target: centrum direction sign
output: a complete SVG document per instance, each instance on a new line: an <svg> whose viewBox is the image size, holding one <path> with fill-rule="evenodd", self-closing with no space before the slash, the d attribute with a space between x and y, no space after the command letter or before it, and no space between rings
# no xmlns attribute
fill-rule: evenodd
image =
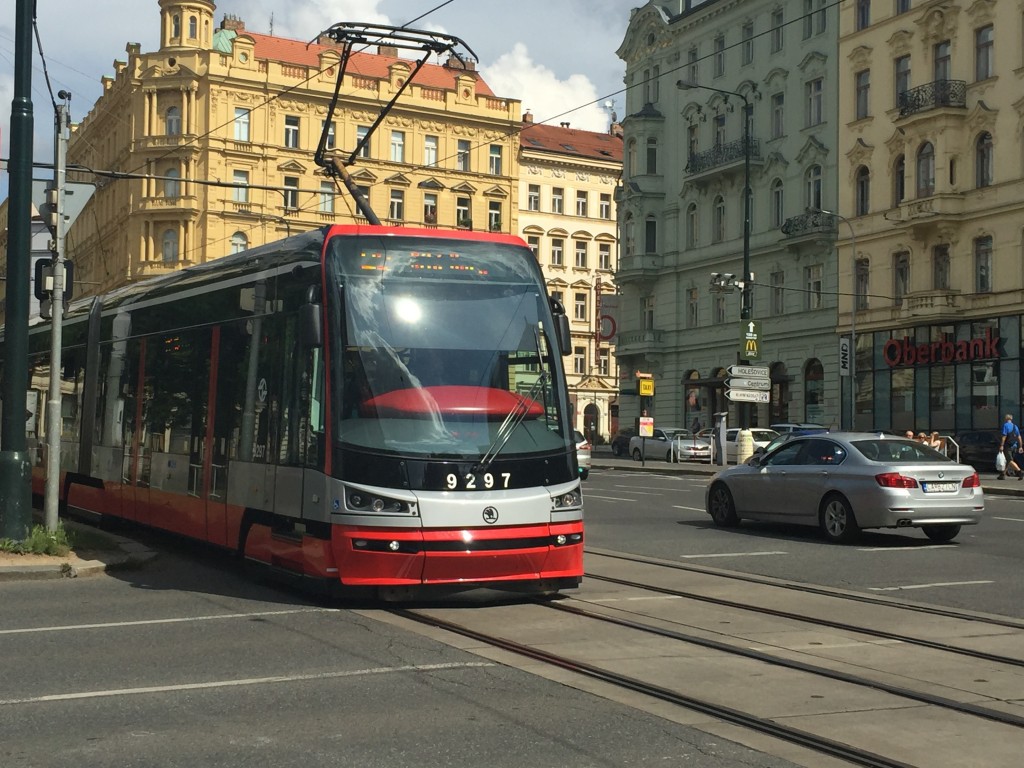
<svg viewBox="0 0 1024 768"><path fill-rule="evenodd" d="M737 389L758 390L767 391L771 389L771 382L769 378L741 378L733 377L726 380L726 386Z"/></svg>

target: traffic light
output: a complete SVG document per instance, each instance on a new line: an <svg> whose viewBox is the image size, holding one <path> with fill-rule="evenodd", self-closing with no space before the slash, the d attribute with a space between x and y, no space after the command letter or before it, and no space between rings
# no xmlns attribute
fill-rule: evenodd
<svg viewBox="0 0 1024 768"><path fill-rule="evenodd" d="M40 216L43 222L50 231L52 236L56 238L59 212L58 201L58 190L54 187L48 187L45 191L45 199L39 210Z"/></svg>

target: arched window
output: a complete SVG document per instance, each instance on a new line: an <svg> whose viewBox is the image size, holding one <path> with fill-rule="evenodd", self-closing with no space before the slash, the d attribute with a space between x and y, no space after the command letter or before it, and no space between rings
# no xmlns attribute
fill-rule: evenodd
<svg viewBox="0 0 1024 768"><path fill-rule="evenodd" d="M181 38L181 20L179 15L172 16L171 37L174 38Z"/></svg>
<svg viewBox="0 0 1024 768"><path fill-rule="evenodd" d="M627 177L632 177L636 175L637 171L637 143L635 139L630 139L627 145L626 161L626 171Z"/></svg>
<svg viewBox="0 0 1024 768"><path fill-rule="evenodd" d="M785 221L784 188L783 182L779 177L772 181L770 189L771 199L770 209L771 211L771 226L777 229L782 227Z"/></svg>
<svg viewBox="0 0 1024 768"><path fill-rule="evenodd" d="M645 220L645 243L644 252L650 254L657 253L657 219L653 216L648 216Z"/></svg>
<svg viewBox="0 0 1024 768"><path fill-rule="evenodd" d="M976 144L976 186L980 188L990 186L993 182L994 175L993 158L993 143L991 134L987 132L983 132L978 138Z"/></svg>
<svg viewBox="0 0 1024 768"><path fill-rule="evenodd" d="M624 225L625 250L624 248L625 255L630 256L635 253L635 225L632 215L627 215Z"/></svg>
<svg viewBox="0 0 1024 768"><path fill-rule="evenodd" d="M916 189L917 197L928 197L934 194L935 188L935 157L933 145L929 142L924 142L917 153L916 176Z"/></svg>
<svg viewBox="0 0 1024 768"><path fill-rule="evenodd" d="M169 168L162 174L166 177L164 181L164 197L169 198L174 198L180 196L180 187L179 182L180 174L177 168Z"/></svg>
<svg viewBox="0 0 1024 768"><path fill-rule="evenodd" d="M169 107L165 114L166 135L171 136L181 135L182 131L181 113L179 107Z"/></svg>
<svg viewBox="0 0 1024 768"><path fill-rule="evenodd" d="M712 242L722 242L725 238L725 227L726 211L724 199L720 194L714 199L713 214Z"/></svg>
<svg viewBox="0 0 1024 768"><path fill-rule="evenodd" d="M686 221L686 243L688 248L693 248L697 246L699 242L698 215L698 209L696 203L690 203L687 208Z"/></svg>
<svg viewBox="0 0 1024 768"><path fill-rule="evenodd" d="M905 156L901 154L897 157L893 167L893 207L900 205L905 198L905 173L906 169Z"/></svg>
<svg viewBox="0 0 1024 768"><path fill-rule="evenodd" d="M825 417L824 410L825 399L824 394L824 371L821 362L816 359L811 359L806 363L804 371L804 418L807 422L816 423L821 423Z"/></svg>
<svg viewBox="0 0 1024 768"><path fill-rule="evenodd" d="M812 165L805 174L806 198L805 202L807 207L817 211L822 208L822 170L820 165Z"/></svg>
<svg viewBox="0 0 1024 768"><path fill-rule="evenodd" d="M176 229L167 229L163 232L162 241L162 260L165 262L177 262L179 259L179 252L178 233Z"/></svg>
<svg viewBox="0 0 1024 768"><path fill-rule="evenodd" d="M855 186L856 198L856 216L862 216L867 215L870 210L870 171L866 166L862 166L857 169Z"/></svg>
<svg viewBox="0 0 1024 768"><path fill-rule="evenodd" d="M247 249L248 245L248 240L245 234L240 231L236 231L231 237L230 241L231 253L238 253Z"/></svg>
<svg viewBox="0 0 1024 768"><path fill-rule="evenodd" d="M193 15L189 17L189 38L196 39L198 35L198 22L197 17Z"/></svg>

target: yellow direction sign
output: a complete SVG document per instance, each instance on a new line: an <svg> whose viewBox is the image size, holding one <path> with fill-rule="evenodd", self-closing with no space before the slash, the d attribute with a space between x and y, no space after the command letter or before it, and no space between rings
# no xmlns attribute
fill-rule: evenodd
<svg viewBox="0 0 1024 768"><path fill-rule="evenodd" d="M760 359L760 347L761 325L759 321L749 320L745 320L742 325L741 358L748 360Z"/></svg>
<svg viewBox="0 0 1024 768"><path fill-rule="evenodd" d="M639 396L654 396L655 392L654 379L652 378L639 379Z"/></svg>

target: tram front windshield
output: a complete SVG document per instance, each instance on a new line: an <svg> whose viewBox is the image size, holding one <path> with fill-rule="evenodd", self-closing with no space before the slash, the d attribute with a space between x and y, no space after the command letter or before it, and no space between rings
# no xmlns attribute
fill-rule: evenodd
<svg viewBox="0 0 1024 768"><path fill-rule="evenodd" d="M330 317L340 343L333 349L336 389L335 431L342 445L376 452L434 458L479 459L497 446L503 458L565 451L568 442L555 360L557 344L541 276L528 249L509 245L457 240L427 240L405 237L338 237L328 245L328 274L335 282L337 300Z"/></svg>

